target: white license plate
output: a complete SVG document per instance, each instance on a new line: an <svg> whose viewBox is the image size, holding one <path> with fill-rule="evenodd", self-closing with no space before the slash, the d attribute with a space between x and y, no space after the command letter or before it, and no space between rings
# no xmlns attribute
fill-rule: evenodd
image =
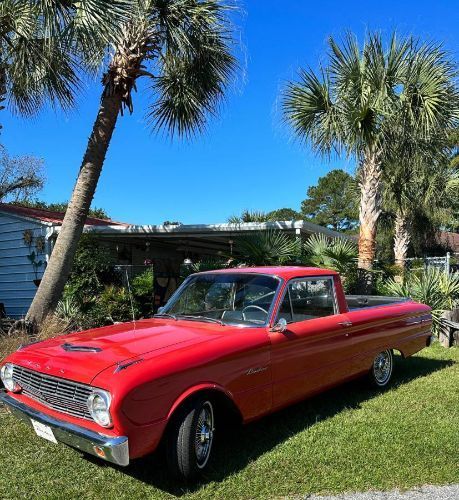
<svg viewBox="0 0 459 500"><path fill-rule="evenodd" d="M31 418L31 422L34 429L37 435L47 440L57 444L57 441L51 428L48 426L32 419Z"/></svg>

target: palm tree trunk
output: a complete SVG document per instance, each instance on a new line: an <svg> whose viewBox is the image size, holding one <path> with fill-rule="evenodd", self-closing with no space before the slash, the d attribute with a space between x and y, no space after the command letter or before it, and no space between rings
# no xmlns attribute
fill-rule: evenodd
<svg viewBox="0 0 459 500"><path fill-rule="evenodd" d="M27 315L26 321L36 325L40 324L55 308L62 294L66 282L70 273L78 242L80 238L99 179L105 158L121 107L123 97L118 93L102 98L98 115L93 128L75 186L52 255L41 282Z"/></svg>
<svg viewBox="0 0 459 500"><path fill-rule="evenodd" d="M0 59L0 110L1 112L5 108L4 103L6 100L7 89L6 72L3 64ZM0 122L0 132L3 127Z"/></svg>
<svg viewBox="0 0 459 500"><path fill-rule="evenodd" d="M404 270L406 266L406 259L409 246L411 239L408 217L400 210L398 210L396 216L395 225L394 246L395 264Z"/></svg>
<svg viewBox="0 0 459 500"><path fill-rule="evenodd" d="M359 182L361 193L359 215L360 229L358 247L359 245L359 251L358 265L360 269L371 270L374 262L376 251L376 232L377 222L381 212L381 184L382 170L378 152L370 152L365 156L360 169L360 178Z"/></svg>

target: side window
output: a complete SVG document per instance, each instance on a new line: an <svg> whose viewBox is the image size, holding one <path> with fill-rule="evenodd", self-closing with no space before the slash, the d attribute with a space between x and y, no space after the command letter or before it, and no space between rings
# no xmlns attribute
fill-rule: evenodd
<svg viewBox="0 0 459 500"><path fill-rule="evenodd" d="M288 321L297 322L335 314L335 300L333 286L333 282L330 278L320 279L309 279L293 280L289 285L288 290L280 307L279 312L279 317L283 317ZM289 306L292 308L289 312Z"/></svg>

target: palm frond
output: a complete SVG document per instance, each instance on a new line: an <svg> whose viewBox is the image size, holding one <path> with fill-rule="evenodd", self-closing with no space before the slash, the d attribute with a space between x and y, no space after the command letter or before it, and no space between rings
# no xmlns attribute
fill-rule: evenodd
<svg viewBox="0 0 459 500"><path fill-rule="evenodd" d="M404 278L403 282L399 283L392 279L388 281L385 287L387 294L413 298L412 299L428 305L432 308L433 331L437 334L441 326L441 315L447 310L451 310L459 304L459 273L454 273L447 276L441 269L430 267L420 275L414 273L408 273Z"/></svg>
<svg viewBox="0 0 459 500"><path fill-rule="evenodd" d="M344 274L348 272L350 268L356 266L357 252L357 247L355 243L349 240L338 238L328 238L324 235L320 233L310 236L303 246L304 253L303 257L303 261L309 265L331 269Z"/></svg>
<svg viewBox="0 0 459 500"><path fill-rule="evenodd" d="M310 140L314 147L324 154L329 154L334 149L339 150L341 147L340 126L338 119L338 112L332 98L331 83L327 73L322 70L321 78L311 70L300 70L300 82L289 83L283 93L282 104L284 119L292 128L296 135L301 141Z"/></svg>
<svg viewBox="0 0 459 500"><path fill-rule="evenodd" d="M73 107L75 98L81 87L81 79L85 71L95 72L107 53L109 45L118 39L122 22L127 20L134 0L81 0L77 1L57 0L3 0L0 4L0 54L2 77L5 83L2 92L7 95L10 108L15 112L28 115L36 113L45 102L65 108Z"/></svg>
<svg viewBox="0 0 459 500"><path fill-rule="evenodd" d="M290 261L297 259L301 251L301 243L296 239L285 234L280 231L271 230L262 232L255 232L249 235L238 238L235 244L235 251L241 262L250 265L267 265L284 264Z"/></svg>
<svg viewBox="0 0 459 500"><path fill-rule="evenodd" d="M152 88L155 100L147 115L149 122L154 128L167 130L171 135L191 136L205 128L208 117L214 115L222 102L227 89L231 83L237 67L237 63L232 51L233 42L227 13L229 7L222 2L210 0L195 1L185 0L180 2L174 1L167 2L162 1L155 2L155 14L162 31L163 42L161 55L158 60L158 75L153 81Z"/></svg>

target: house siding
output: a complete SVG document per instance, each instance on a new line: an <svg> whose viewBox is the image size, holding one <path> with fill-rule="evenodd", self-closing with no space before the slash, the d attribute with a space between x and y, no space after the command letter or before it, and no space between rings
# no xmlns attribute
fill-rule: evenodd
<svg viewBox="0 0 459 500"><path fill-rule="evenodd" d="M6 312L9 317L18 318L24 317L35 295L37 287L33 282L35 275L32 265L27 257L31 251L23 240L24 230L31 230L34 236L46 236L47 226L33 221L0 212L0 303L4 304ZM44 266L39 270L37 278L42 278ZM39 260L47 260L46 254L39 256Z"/></svg>

